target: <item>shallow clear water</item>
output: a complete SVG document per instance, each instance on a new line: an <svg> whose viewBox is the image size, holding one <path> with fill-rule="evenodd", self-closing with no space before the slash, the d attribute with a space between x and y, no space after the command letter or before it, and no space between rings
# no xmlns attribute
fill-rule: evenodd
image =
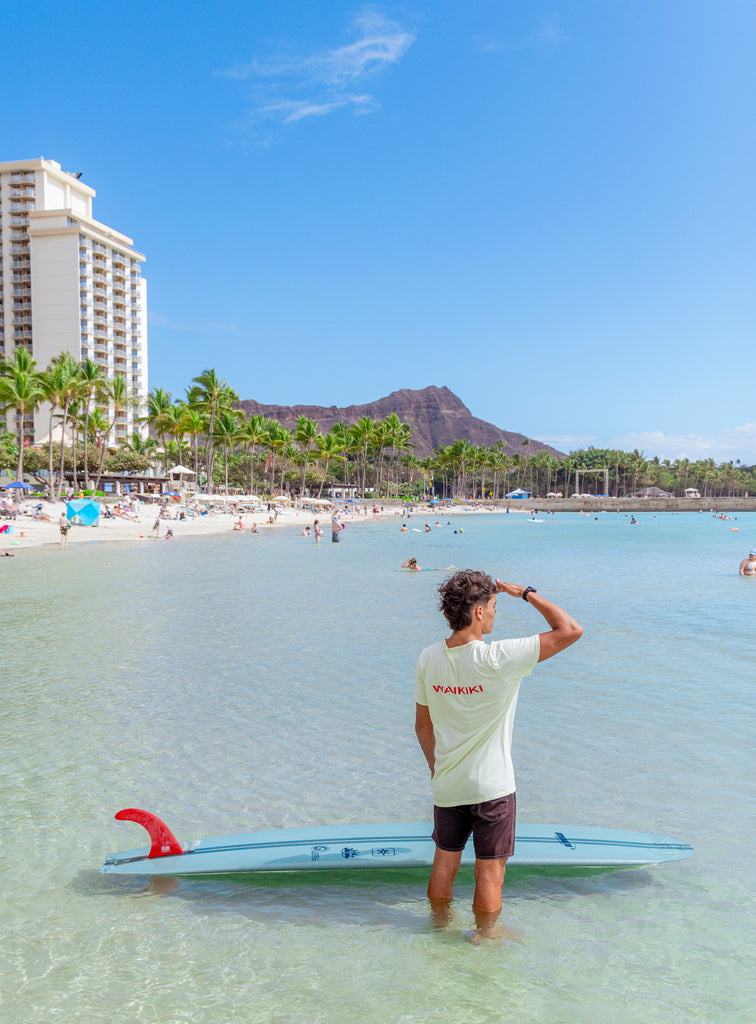
<svg viewBox="0 0 756 1024"><path fill-rule="evenodd" d="M636 527L623 515L559 515L535 524L516 514L459 517L428 535L400 534L398 522L349 525L339 545L304 540L296 530L159 543L91 545L22 552L2 562L2 863L4 896L0 1005L8 1022L282 1022L584 1022L744 1022L753 1020L754 778L753 749L756 581L737 577L737 564L756 541L756 514L721 523L707 514L644 514ZM660 832L695 845L695 858L653 869L574 877L512 871L505 887L504 917L521 941L474 949L461 934L472 925L470 878L459 884L455 921L445 933L430 929L423 876L411 872L374 881L346 871L336 879L127 880L97 874L106 852L143 844L141 829L112 819L121 806L145 807L163 816L180 839L257 829L323 823L428 819L431 805L427 773L414 737L414 665L418 651L444 633L434 597L441 574L398 571L410 553L424 566L474 566L538 589L572 611L586 629L580 644L537 669L523 684L515 733L519 818ZM501 596L496 636L539 632L543 620L523 603Z"/></svg>

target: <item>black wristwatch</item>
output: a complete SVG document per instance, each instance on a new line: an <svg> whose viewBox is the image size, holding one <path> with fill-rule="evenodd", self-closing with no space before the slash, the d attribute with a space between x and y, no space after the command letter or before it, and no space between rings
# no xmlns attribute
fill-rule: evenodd
<svg viewBox="0 0 756 1024"><path fill-rule="evenodd" d="M523 600L528 601L528 595L531 593L537 593L537 589L531 586L527 586L523 592L522 597Z"/></svg>

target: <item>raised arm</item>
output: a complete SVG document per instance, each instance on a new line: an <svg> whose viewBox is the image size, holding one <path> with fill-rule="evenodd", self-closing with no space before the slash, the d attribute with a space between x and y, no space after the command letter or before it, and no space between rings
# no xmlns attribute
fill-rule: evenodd
<svg viewBox="0 0 756 1024"><path fill-rule="evenodd" d="M583 630L573 617L563 609L531 589L525 599L530 604L543 616L550 627L550 632L540 633L540 651L539 662L552 657L573 644L581 637ZM520 585L503 582L497 579L496 584L497 593L505 593L512 597L523 598L526 588Z"/></svg>

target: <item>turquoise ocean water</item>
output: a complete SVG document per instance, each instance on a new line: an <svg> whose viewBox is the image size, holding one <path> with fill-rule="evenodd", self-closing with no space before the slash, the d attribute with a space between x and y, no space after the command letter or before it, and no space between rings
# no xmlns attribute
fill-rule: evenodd
<svg viewBox="0 0 756 1024"><path fill-rule="evenodd" d="M756 542L756 513L723 523L706 514L642 514L636 527L623 515L558 515L534 524L515 514L462 516L428 535L399 533L399 522L348 525L340 545L304 540L295 529L211 538L42 549L1 561L2 711L2 1020L19 1024L126 1021L153 1024L462 1022L750 1023L756 1015L753 930L755 805L753 704L756 580L738 578L737 563ZM97 874L106 853L143 844L141 828L112 820L120 807L146 807L162 816L180 839L302 824L428 820L432 811L427 774L414 734L414 665L418 651L444 634L434 592L441 574L401 572L397 566L412 553L423 566L481 567L502 578L533 585L575 614L586 630L578 646L537 668L521 689L514 745L520 819L659 832L695 845L694 858L653 869L584 876L510 872L502 915L520 941L472 948L462 933L472 926L470 879L458 886L455 922L443 933L430 928L422 872L375 880L350 872L342 877L141 881ZM522 602L500 596L496 637L541 631L542 619Z"/></svg>

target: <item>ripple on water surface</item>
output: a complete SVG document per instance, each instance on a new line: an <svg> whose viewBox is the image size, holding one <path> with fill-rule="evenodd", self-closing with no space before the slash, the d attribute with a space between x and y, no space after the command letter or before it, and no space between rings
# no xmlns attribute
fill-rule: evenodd
<svg viewBox="0 0 756 1024"><path fill-rule="evenodd" d="M521 516L471 516L428 534L399 534L397 522L349 526L339 545L308 543L296 530L151 544L22 551L6 563L1 632L14 667L3 676L3 860L8 898L3 917L2 1001L9 1020L23 1024L45 1021L245 1022L466 1021L537 1021L750 1021L753 942L745 917L753 891L753 867L744 839L755 825L751 735L754 584L735 575L742 552L756 540L756 515L740 516L737 535L707 515L640 516L637 528L621 515L561 516L534 525ZM472 926L470 878L461 880L452 928L435 933L428 922L423 873L375 882L346 875L338 880L135 880L97 874L105 853L143 843L136 825L111 821L119 806L145 806L164 816L180 838L309 823L422 820L431 815L427 775L412 732L414 665L418 650L442 635L435 593L441 574L400 572L398 566L412 553L422 565L474 565L537 588L572 610L586 629L579 646L537 669L522 687L515 738L520 818L654 830L695 844L695 858L653 870L570 878L510 872L503 913L521 941L473 950L462 934ZM524 603L499 598L497 635L526 634L544 627Z"/></svg>

